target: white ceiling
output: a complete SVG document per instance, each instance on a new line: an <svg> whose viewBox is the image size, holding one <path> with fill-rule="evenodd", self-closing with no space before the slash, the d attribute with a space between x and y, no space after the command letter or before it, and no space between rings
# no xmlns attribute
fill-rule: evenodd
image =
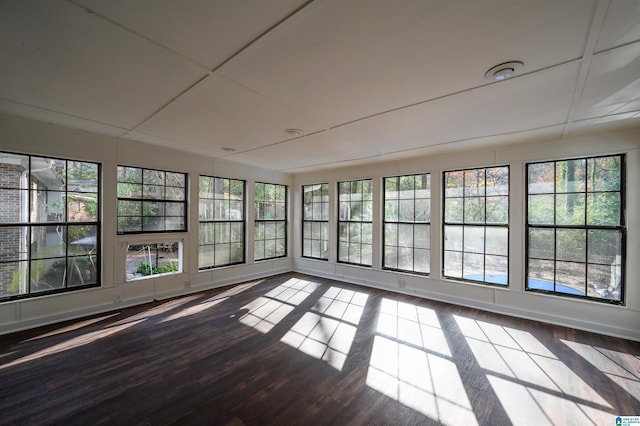
<svg viewBox="0 0 640 426"><path fill-rule="evenodd" d="M287 172L297 172L490 144L515 143L533 138L560 138L582 132L640 126L640 1L632 0L199 0L0 0L0 111L131 140L142 141ZM494 83L483 76L493 65L514 60L525 63L520 72L509 80ZM284 131L289 128L302 128L304 135L292 138Z"/></svg>

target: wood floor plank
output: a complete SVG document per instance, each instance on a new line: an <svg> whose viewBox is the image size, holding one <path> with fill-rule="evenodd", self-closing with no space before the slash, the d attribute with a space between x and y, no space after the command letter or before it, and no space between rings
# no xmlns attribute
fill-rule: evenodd
<svg viewBox="0 0 640 426"><path fill-rule="evenodd" d="M127 309L0 337L0 424L200 424L243 425L286 424L471 424L488 425L572 423L614 424L615 415L640 415L640 343L530 321L290 272L263 280Z"/></svg>

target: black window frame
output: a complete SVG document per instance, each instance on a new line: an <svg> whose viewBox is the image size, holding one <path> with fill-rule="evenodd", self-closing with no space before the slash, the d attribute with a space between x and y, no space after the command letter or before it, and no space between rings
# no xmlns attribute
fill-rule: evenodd
<svg viewBox="0 0 640 426"><path fill-rule="evenodd" d="M415 173L412 174L384 177L382 181L383 195L383 210L382 245L383 249L382 258L382 269L391 271L402 272L426 276L430 276L430 263L431 247L430 240L431 222L430 217L431 189L431 173ZM399 230L400 226L411 226L414 243L409 247L405 248L412 250L412 269L400 268L398 265L400 247L399 238L400 232ZM400 198L400 179L409 177L413 177L414 181L413 194L413 198ZM413 200L413 220L401 220L400 208L400 200ZM426 234L426 248L415 248L416 225L426 225L427 229ZM427 250L427 267L428 271L416 271L415 250ZM426 177L427 185L426 191L428 196L423 198L416 197L415 179L422 176ZM422 221L417 221L415 212L416 204L416 200L426 200L426 218ZM396 245L387 244L387 224L392 224L397 226L396 235ZM388 220L387 215L387 210L388 202L392 200L396 200L398 205L396 211L397 220ZM386 253L387 247L395 247L396 251L396 267L388 266ZM394 199L387 199L387 192L388 180L396 179L395 189L398 196Z"/></svg>
<svg viewBox="0 0 640 426"><path fill-rule="evenodd" d="M117 195L117 218L116 227L118 235L155 234L188 232L188 205L189 177L187 173L168 170L156 169L134 166L122 165L118 165L117 176L120 175L119 168L135 169L139 169L141 175L140 182L133 182L121 181L116 178L116 190L118 194L120 184L131 184L140 185L141 189L141 193L139 197L129 197ZM157 198L145 197L144 191L145 185L145 172L160 172L165 173L165 182L163 185L147 184L150 186L164 187L164 194L163 198ZM140 218L140 230L126 231L121 231L120 226L120 219L125 217ZM121 202L140 203L140 215L121 215ZM149 218L152 217L162 217L165 229L154 229L144 230L144 218ZM163 206L163 215L144 215L144 203L157 203ZM182 175L184 179L184 187L180 186L172 186L166 184L166 173ZM184 196L182 200L165 199L167 188L182 188ZM170 204L182 204L183 215L179 216L168 216L166 213L166 206ZM183 226L178 229L166 229L166 219L170 217L175 217L182 218Z"/></svg>
<svg viewBox="0 0 640 426"><path fill-rule="evenodd" d="M320 241L320 244L325 243L328 248L329 244L329 210L330 206L329 193L329 183L319 183L317 184L302 185L302 219L301 242L302 240L301 253L302 257L305 258L325 261L329 261L329 250L327 249L326 257L318 256L313 256L313 241ZM316 187L320 185L321 196L326 196L328 200L319 202L312 199L309 207L305 201L306 188ZM314 233L313 228L317 223L320 227L320 239L313 239ZM311 238L305 238L305 224L309 224L311 228ZM307 240L311 246L311 255L305 254L305 243ZM316 210L315 206L320 204L320 219L316 218ZM311 209L311 218L308 220L307 208ZM311 189L311 193L316 190Z"/></svg>
<svg viewBox="0 0 640 426"><path fill-rule="evenodd" d="M581 157L574 157L543 161L527 162L525 169L525 271L524 279L526 292L546 294L556 296L621 306L625 306L626 268L626 237L627 230L625 222L626 184L626 167L625 154L598 155ZM620 300L609 299L602 297L589 296L589 265L609 266L595 262L589 262L589 231L597 231L599 230L620 232ZM618 191L589 191L587 185L588 161L611 157L620 157L620 178ZM619 192L619 220L618 225L588 225L588 194L610 193ZM585 234L585 258L583 262L566 260L558 260L557 247L557 230L582 230ZM557 192L557 164L565 162L585 160L585 191L563 192ZM555 290L558 271L557 262L584 264L584 296ZM584 225L566 224L557 225L557 195L581 194L585 194L584 211ZM553 193L538 193L530 194L529 181L529 169L532 165L553 163L554 176ZM554 264L553 271L554 280L553 284L554 290L549 290L529 287L530 259L537 260L552 260ZM549 229L554 231L554 238L553 245L554 259L530 258L530 229ZM530 195L553 195L553 218L554 224L531 224L529 214Z"/></svg>
<svg viewBox="0 0 640 426"><path fill-rule="evenodd" d="M341 181L337 182L338 215L337 216L337 263L373 268L373 263L373 193L374 191L372 178L366 178L364 179L358 179ZM371 226L371 243L354 243L359 245L360 255L360 259L362 262L362 249L363 245L370 245L371 251L371 264L353 262L349 261L341 260L341 252L340 248L342 241L341 231L340 229L342 224L347 224L350 228L351 224L361 224L360 236L362 233L362 225L367 224ZM360 182L368 182L371 189L370 195L370 199L361 198L355 202L366 202L370 203L369 210L371 216L370 220L352 220L354 219L343 220L341 211L343 204L341 188L343 184L349 183L349 187ZM350 238L347 240L348 248L347 259L351 258L351 252L352 242ZM350 190L348 203L350 207L352 202L351 195L355 193ZM360 193L364 195L364 190Z"/></svg>
<svg viewBox="0 0 640 426"><path fill-rule="evenodd" d="M204 175L199 175L199 200L198 229L199 233L198 244L198 267L200 271L241 264L246 263L246 242L247 238L246 231L246 205L247 199L246 194L246 180ZM216 191L212 192L214 198L203 197L202 182L203 178L212 180L212 184L215 185L215 180L222 180L223 182L227 181L230 188L232 182L241 183L242 187L241 211L241 218L235 220L230 217L226 219L222 218L215 219L215 213L211 219L203 219L203 214L202 210L203 204L203 200L212 200L215 211L217 201L228 202L228 208L229 216L231 216L231 198L215 198ZM232 244L238 241L232 241L232 233L229 229L229 240L223 243L215 240L216 235L215 224L223 224L228 223L230 228L234 224L242 224L242 259L238 261L231 261L224 263L216 264L215 257L215 252L216 246L224 244L231 250ZM202 246L213 246L214 264L212 265L202 266L200 257ZM214 224L213 237L213 242L205 244L203 244L203 224Z"/></svg>
<svg viewBox="0 0 640 426"><path fill-rule="evenodd" d="M510 253L510 224L511 194L511 173L509 165L493 165L495 166L475 167L442 171L442 265L441 274L443 278L459 281L479 284L501 288L506 288L510 287L509 278L511 265L509 253ZM506 197L507 201L506 218L506 223L487 223L486 219L487 215L486 202L487 197L486 190L486 173L487 169L499 169L506 168L508 181L507 188L507 194L495 194L490 196L495 197ZM486 233L487 227L492 228L499 228L506 229L507 237L506 255L492 254L487 254L487 242ZM505 283L486 281L487 272L486 267L486 259L487 255L495 257L499 257L506 258L507 266ZM481 254L483 257L483 276L486 280L477 280L464 277L464 257L465 253L474 254ZM472 252L464 250L464 234L466 226L473 227L483 228L484 242L482 252ZM477 170L484 170L484 185L485 191L483 196L472 195L468 196L465 194L466 188L464 178L467 172L479 171ZM465 218L465 200L468 198L484 198L484 222L480 223L471 222L467 222ZM445 261L447 252L460 252L462 257L461 273L461 277L445 275ZM447 197L447 173L463 173L463 178L462 195L459 197ZM446 237L447 239L446 226L460 226L462 229L462 246L461 250L447 250ZM446 210L447 198L462 198L462 220L459 222L451 222L447 220L447 212Z"/></svg>
<svg viewBox="0 0 640 426"><path fill-rule="evenodd" d="M65 293L102 286L102 254L101 250L102 220L102 164L98 162L34 154L0 151L0 154L6 154L19 157L26 157L28 161L27 180L26 187L13 187L0 185L0 190L25 191L27 196L28 216L27 221L0 221L0 228L23 228L26 232L26 253L22 254L27 258L22 258L19 251L14 258L5 259L3 254L0 264L16 262L23 263L27 268L27 293L13 294L6 296L0 296L0 303L10 301L35 298L55 294ZM63 213L61 213L62 220L48 220L42 221L34 220L32 210L34 199L33 193L42 192L38 187L34 188L33 176L34 172L33 163L34 158L45 160L64 161L64 191L44 189L44 192L58 192L66 202L61 204ZM34 256L33 240L34 228L53 227L64 227L64 255L58 255ZM63 287L53 287L47 290L34 290L33 269L39 267L33 265L40 262L51 262L48 268L52 268L64 258L64 277ZM85 163L96 167L95 192L69 188L70 181L68 177L69 163ZM73 221L69 219L69 207L70 199L69 194L85 194L95 194L95 220L89 221ZM89 241L96 253L89 252L72 254L69 246L74 243L68 241L73 238L69 233L70 227L80 227L83 226L95 227L96 233L94 241ZM95 282L78 285L70 285L67 273L72 277L75 269L81 274L75 261L85 257L90 257L95 260L90 261L95 272ZM79 238L78 248L83 244ZM84 282L84 277L77 276ZM71 266L70 261L74 262Z"/></svg>
<svg viewBox="0 0 640 426"><path fill-rule="evenodd" d="M254 261L262 261L288 257L288 186L283 184L260 182L254 182L254 257ZM283 199L276 198L270 199L264 197L260 200L256 199L257 185L269 185L274 187L274 195L280 187L283 192ZM279 255L266 256L267 241L275 241L276 247L279 240L282 240L284 244L284 253ZM264 238L256 239L257 229L261 225L265 227L269 224L276 224L274 238ZM267 204L273 204L275 209L273 217L269 218L264 211L260 213ZM263 257L257 258L255 247L258 242L262 242L263 246L262 249ZM277 218L278 204L282 204L283 218ZM282 227L284 235L280 236L278 233L278 223L283 223ZM266 235L266 231L262 230L263 235ZM264 194L268 192L265 189Z"/></svg>

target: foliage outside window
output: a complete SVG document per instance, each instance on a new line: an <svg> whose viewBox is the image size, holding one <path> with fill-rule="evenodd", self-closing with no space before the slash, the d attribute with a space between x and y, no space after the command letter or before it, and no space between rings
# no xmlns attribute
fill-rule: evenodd
<svg viewBox="0 0 640 426"><path fill-rule="evenodd" d="M444 252L443 273L445 277L484 283L503 285L508 285L509 183L509 167L501 167L482 168L445 172L443 177L444 193Z"/></svg>
<svg viewBox="0 0 640 426"><path fill-rule="evenodd" d="M176 241L168 241L170 242L156 243L130 244L128 246L126 260L126 280L129 281L160 275L174 274L182 272L181 251L181 244Z"/></svg>
<svg viewBox="0 0 640 426"><path fill-rule="evenodd" d="M4 153L0 153L0 300L35 296L95 286L100 285L100 165L96 163Z"/></svg>
<svg viewBox="0 0 640 426"><path fill-rule="evenodd" d="M326 182L322 184L308 185L302 187L303 193L303 235L302 239L303 245L302 255L305 257L324 260L328 260L329 252L329 191L329 186Z"/></svg>
<svg viewBox="0 0 640 426"><path fill-rule="evenodd" d="M186 231L187 193L187 174L181 173L124 166L117 166L117 195L118 199L117 214L117 234L146 233Z"/></svg>
<svg viewBox="0 0 640 426"><path fill-rule="evenodd" d="M610 156L532 163L527 165L527 290L546 292L567 296L581 297L614 303L623 303L624 224L623 219L623 155Z"/></svg>
<svg viewBox="0 0 640 426"><path fill-rule="evenodd" d="M254 236L254 260L262 260L287 256L286 234L287 220L287 189L285 185L256 182L254 186L254 201L255 213Z"/></svg>
<svg viewBox="0 0 640 426"><path fill-rule="evenodd" d="M338 182L338 189L339 208L338 233L339 237L338 248L338 262L365 266L372 266L372 179L350 181Z"/></svg>
<svg viewBox="0 0 640 426"><path fill-rule="evenodd" d="M425 274L430 273L430 174L417 174L413 175L390 177L384 178L384 245L383 268L393 270Z"/></svg>
<svg viewBox="0 0 640 426"><path fill-rule="evenodd" d="M200 176L199 189L199 269L205 269L235 264L244 263L245 259L245 219L244 215L245 205L245 181L232 179L204 176Z"/></svg>

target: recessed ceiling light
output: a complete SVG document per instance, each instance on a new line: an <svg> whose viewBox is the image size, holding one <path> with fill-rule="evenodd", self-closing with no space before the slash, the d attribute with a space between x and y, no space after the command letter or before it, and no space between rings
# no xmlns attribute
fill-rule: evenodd
<svg viewBox="0 0 640 426"><path fill-rule="evenodd" d="M232 153L230 152L234 152L237 151L233 148L228 147L224 147L221 149L225 152Z"/></svg>
<svg viewBox="0 0 640 426"><path fill-rule="evenodd" d="M295 128L289 128L291 129L286 129L285 132L288 136L292 137L296 137L300 136L304 133L303 130Z"/></svg>
<svg viewBox="0 0 640 426"><path fill-rule="evenodd" d="M488 70L485 74L485 78L489 80L498 81L502 81L507 79L513 76L516 72L522 68L524 64L518 61L512 61L497 65Z"/></svg>

